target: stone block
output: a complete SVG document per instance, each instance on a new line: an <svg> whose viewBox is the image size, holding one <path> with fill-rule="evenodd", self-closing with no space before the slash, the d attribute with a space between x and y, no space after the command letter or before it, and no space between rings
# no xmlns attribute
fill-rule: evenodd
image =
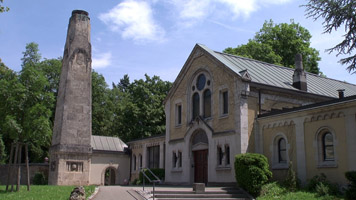
<svg viewBox="0 0 356 200"><path fill-rule="evenodd" d="M193 191L198 194L204 193L205 191L205 183L194 183L193 186Z"/></svg>

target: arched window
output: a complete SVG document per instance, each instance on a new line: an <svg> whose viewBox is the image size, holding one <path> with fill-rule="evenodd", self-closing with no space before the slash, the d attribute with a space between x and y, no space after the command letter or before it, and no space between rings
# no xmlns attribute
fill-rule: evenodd
<svg viewBox="0 0 356 200"><path fill-rule="evenodd" d="M193 106L192 111L193 109L193 114L192 116L194 120L198 115L199 117L200 108L199 110L200 103L199 105L200 99L199 95L198 93L194 93L193 97L192 98L193 104L192 104Z"/></svg>
<svg viewBox="0 0 356 200"><path fill-rule="evenodd" d="M133 161L132 159L133 164L132 162L133 166L133 171L136 171L136 157L137 156L133 155Z"/></svg>
<svg viewBox="0 0 356 200"><path fill-rule="evenodd" d="M142 156L143 155L139 154L139 169L143 168L142 167Z"/></svg>
<svg viewBox="0 0 356 200"><path fill-rule="evenodd" d="M189 115L193 118L190 120L195 120L197 116L201 116L204 118L208 118L212 117L212 85L212 81L210 75L204 70L193 77L193 79L189 88L191 88L191 100L190 104Z"/></svg>
<svg viewBox="0 0 356 200"><path fill-rule="evenodd" d="M285 163L287 162L286 147L286 142L284 138L280 138L278 141L278 162L281 163Z"/></svg>
<svg viewBox="0 0 356 200"><path fill-rule="evenodd" d="M323 135L322 140L323 158L324 161L334 161L334 148L333 135L329 132L327 132Z"/></svg>
<svg viewBox="0 0 356 200"><path fill-rule="evenodd" d="M204 91L204 117L205 118L211 117L211 93L209 89L208 89Z"/></svg>

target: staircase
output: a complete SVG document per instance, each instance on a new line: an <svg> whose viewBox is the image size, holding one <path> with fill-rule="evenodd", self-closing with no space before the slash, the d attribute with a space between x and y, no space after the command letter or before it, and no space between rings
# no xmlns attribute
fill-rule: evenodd
<svg viewBox="0 0 356 200"><path fill-rule="evenodd" d="M196 193L190 189L191 190L187 190L184 188L161 188L157 190L156 189L154 199L157 200L214 200L212 199L221 200L248 200L252 199L251 196L242 190L235 188L206 188L205 192L201 193ZM153 197L152 192L151 195L146 199L153 199Z"/></svg>

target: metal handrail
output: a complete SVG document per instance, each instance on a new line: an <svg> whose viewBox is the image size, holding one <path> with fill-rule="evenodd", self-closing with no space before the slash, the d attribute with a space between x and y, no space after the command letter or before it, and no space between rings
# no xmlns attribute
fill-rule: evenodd
<svg viewBox="0 0 356 200"><path fill-rule="evenodd" d="M151 183L153 183L153 200L155 199L155 184L156 182L160 182L161 180L148 168L141 168L140 172L141 171L143 175L143 190L144 192L145 184L145 176L149 181ZM155 179L156 180L152 180L146 175L145 170L146 169Z"/></svg>

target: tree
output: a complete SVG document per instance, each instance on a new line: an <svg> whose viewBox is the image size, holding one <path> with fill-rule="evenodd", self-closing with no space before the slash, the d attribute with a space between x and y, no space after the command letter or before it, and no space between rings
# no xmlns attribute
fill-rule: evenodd
<svg viewBox="0 0 356 200"><path fill-rule="evenodd" d="M158 76L149 77L146 73L145 79L135 80L131 83L130 83L128 75L124 76L116 86L114 83L110 98L114 106L115 123L113 124L116 134L125 141L161 134L165 132L165 118L163 101L172 85L170 82L161 80Z"/></svg>
<svg viewBox="0 0 356 200"><path fill-rule="evenodd" d="M9 10L9 8L4 6L2 6L3 2L3 0L0 0L0 13L4 12L8 12Z"/></svg>
<svg viewBox="0 0 356 200"><path fill-rule="evenodd" d="M281 65L282 58L274 52L271 45L260 43L254 40L249 40L249 42L245 45L240 45L236 47L238 48L232 48L230 47L225 49L224 52L226 53L238 55L245 57L254 59L277 65Z"/></svg>
<svg viewBox="0 0 356 200"><path fill-rule="evenodd" d="M356 48L356 37L355 33L356 27L356 1L352 0L310 0L307 4L302 6L306 7L306 14L308 18L312 18L315 20L322 18L324 19L323 25L324 27L324 33L330 33L334 30L336 31L343 26L346 33L342 36L344 36L344 40L335 46L326 50L330 53L336 51L338 56L342 54L350 55L349 57L343 58L339 61L342 65L347 65L347 71L355 73L356 67L356 54L352 55L353 52Z"/></svg>
<svg viewBox="0 0 356 200"><path fill-rule="evenodd" d="M110 93L110 90L107 85L104 77L100 74L94 71L92 73L92 135L102 135L111 136L115 135L112 130L113 123L115 123L114 116L113 107L111 101L109 97Z"/></svg>
<svg viewBox="0 0 356 200"><path fill-rule="evenodd" d="M53 124L50 119L55 102L53 92L49 92L46 88L49 88L49 82L45 75L39 70L38 63L31 61L23 63L22 69L19 74L16 73L2 65L0 65L0 77L0 131L7 150L9 150L12 142L16 141L28 143L30 152L30 159L33 161L42 161L45 156L47 156L51 138ZM27 54L32 56L32 55L36 56L36 53ZM26 57L24 52L24 59Z"/></svg>
<svg viewBox="0 0 356 200"><path fill-rule="evenodd" d="M274 64L282 65L286 67L294 68L295 55L299 53L303 54L303 62L305 70L315 74L319 74L318 61L320 61L319 52L310 46L311 35L308 30L296 23L292 20L290 24L284 23L278 24L274 24L272 20L265 22L259 32L257 32L254 38L250 40L246 45L241 45L235 48L228 48L224 50L224 52L239 55Z"/></svg>
<svg viewBox="0 0 356 200"><path fill-rule="evenodd" d="M33 42L26 44L26 49L24 53L23 51L23 58L21 59L23 63L22 62L22 66L25 66L27 64L35 64L39 63L39 62L41 58L41 54L39 52L38 44Z"/></svg>

